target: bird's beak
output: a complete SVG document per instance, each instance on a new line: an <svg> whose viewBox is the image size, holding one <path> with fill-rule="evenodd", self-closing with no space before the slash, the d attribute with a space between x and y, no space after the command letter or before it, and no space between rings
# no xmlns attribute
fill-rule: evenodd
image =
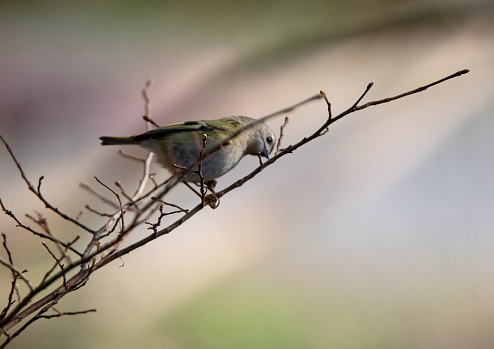
<svg viewBox="0 0 494 349"><path fill-rule="evenodd" d="M263 153L261 155L269 160L269 156L268 152L266 148L264 148Z"/></svg>

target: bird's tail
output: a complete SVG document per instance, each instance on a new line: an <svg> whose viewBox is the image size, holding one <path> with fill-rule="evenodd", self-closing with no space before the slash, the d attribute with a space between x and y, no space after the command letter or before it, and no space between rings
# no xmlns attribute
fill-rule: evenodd
<svg viewBox="0 0 494 349"><path fill-rule="evenodd" d="M132 137L114 137L102 136L104 137L100 137L101 143L101 145L119 145L134 144L136 143L132 141Z"/></svg>

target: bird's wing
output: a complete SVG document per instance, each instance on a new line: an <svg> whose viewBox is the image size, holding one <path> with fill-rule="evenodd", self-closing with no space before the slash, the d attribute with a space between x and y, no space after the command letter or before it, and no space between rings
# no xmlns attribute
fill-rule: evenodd
<svg viewBox="0 0 494 349"><path fill-rule="evenodd" d="M140 142L145 140L154 139L158 139L166 136L170 134L182 132L198 132L214 131L227 132L228 130L224 128L209 124L205 122L199 121L188 121L190 122L179 123L151 130L141 134L132 137L132 142Z"/></svg>

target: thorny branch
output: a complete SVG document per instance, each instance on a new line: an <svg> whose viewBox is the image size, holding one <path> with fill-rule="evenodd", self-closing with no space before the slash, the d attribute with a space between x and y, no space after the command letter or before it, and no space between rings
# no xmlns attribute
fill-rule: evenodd
<svg viewBox="0 0 494 349"><path fill-rule="evenodd" d="M227 144L246 129L252 127L254 123L237 132L217 147L206 149L206 138L200 157L195 165L158 185L149 171L153 155L149 154L143 162L143 172L134 195L130 196L120 187L122 194L127 200L124 204L117 193L108 186L97 180L101 184L112 192L119 203L117 204L101 195L86 184L81 185L102 202L110 205L116 212L108 217L104 225L96 229L89 228L52 205L41 193L42 175L36 189L31 183L9 145L1 135L0 138L13 160L29 190L44 204L46 208L89 234L89 242L82 254L72 247L79 235L70 242L64 242L54 237L42 217L31 218L41 226L45 233L38 232L26 225L0 201L1 210L16 222L17 226L35 235L56 245L62 257L57 258L43 241L43 243L60 270L50 269L37 286L33 286L22 274L14 264L10 251L7 247L5 234L3 244L8 256L8 261L0 259L1 263L11 271L13 280L12 287L9 293L7 305L0 315L0 336L5 335L6 339L0 346L1 349L37 319L79 314L96 311L93 309L80 312L60 312L50 315L45 315L65 295L85 285L90 274L116 259L172 231L186 222L207 205L214 205L217 200L233 190L241 186L282 157L291 153L305 144L327 133L330 125L349 114L372 106L393 101L419 92L450 79L468 73L467 68L434 82L395 96L358 105L374 85L369 83L365 90L351 107L333 118L331 111L331 105L325 93L321 92L297 104L261 118L256 122L262 122L273 117L290 112L308 103L323 98L328 106L328 118L317 130L297 143L283 148L279 142L275 156L258 166L255 170L219 192L215 192L202 178L200 192L201 202L189 210L162 201L163 197L193 169L199 167L199 176L202 160ZM125 247L119 248L126 236L136 228L145 223L149 225L152 233L138 241ZM158 126L151 118L149 93L152 83L150 79L142 92L145 103L145 118L147 129L151 125ZM183 214L166 228L159 229L165 217L172 214ZM20 278L30 289L26 294L20 295L16 282ZM104 242L115 229L120 222L120 230L110 241ZM23 325L11 336L7 331L23 321ZM149 218L155 213L159 213L156 223L148 223ZM73 252L78 258L71 262L67 255L67 251ZM47 295L39 298L40 293L50 287L54 287ZM175 211L165 212L164 205L175 207ZM286 119L280 130L280 140L288 120ZM124 216L130 215L126 225L122 224ZM78 266L80 270L70 277L68 273L74 271ZM154 184L146 192L146 187L150 180ZM17 302L12 299L15 292L19 292ZM206 196L206 186L213 194ZM67 259L67 266L61 263L61 259ZM54 285L61 280L63 285L55 287Z"/></svg>

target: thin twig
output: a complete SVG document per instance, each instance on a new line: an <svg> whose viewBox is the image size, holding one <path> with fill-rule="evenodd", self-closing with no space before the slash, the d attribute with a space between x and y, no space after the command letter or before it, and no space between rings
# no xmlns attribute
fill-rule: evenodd
<svg viewBox="0 0 494 349"><path fill-rule="evenodd" d="M145 159L139 158L135 156L126 153L121 149L119 149L118 152L118 154L127 159L142 163L146 162L145 161Z"/></svg>
<svg viewBox="0 0 494 349"><path fill-rule="evenodd" d="M107 189L113 194L114 194L117 199L119 203L119 207L120 213L118 216L118 219L115 220L115 223L113 227L110 231L110 232L114 230L120 219L121 223L121 231L123 231L124 227L124 209L120 198L118 194L108 186L101 181L95 176L96 177L94 177L96 181ZM121 186L120 187L123 193L123 189ZM119 186L117 183L119 183L117 180L116 184Z"/></svg>
<svg viewBox="0 0 494 349"><path fill-rule="evenodd" d="M183 212L184 213L188 213L189 210L188 209L184 209L181 207L175 204L163 201L164 200L155 199L157 198L152 197L151 200L157 201L163 204L177 209Z"/></svg>
<svg viewBox="0 0 494 349"><path fill-rule="evenodd" d="M48 224L47 219L42 216L41 213L37 212L36 213L38 217L37 219L28 214L26 214L26 218L27 217L37 224L45 231L48 236L50 236L56 240L54 235L49 228ZM64 251L64 246L58 242L56 242L55 245L59 252L62 256L62 259L65 259L70 265L71 261L69 257L68 257L66 253L65 254L66 248Z"/></svg>
<svg viewBox="0 0 494 349"><path fill-rule="evenodd" d="M66 291L68 288L66 281L66 277L64 267L60 262L60 261L51 251L47 245L43 242L42 243L42 244L55 261L56 263L59 267L62 272L63 281L63 285Z"/></svg>
<svg viewBox="0 0 494 349"><path fill-rule="evenodd" d="M23 280L26 285L27 285L31 292L35 290L34 289L28 279L23 276L23 272L22 272L19 270L12 264L6 261L2 258L0 256L0 263L8 268L14 273L22 280Z"/></svg>
<svg viewBox="0 0 494 349"><path fill-rule="evenodd" d="M149 229L153 230L156 234L157 233L157 229L161 224L161 222L162 218L167 214L163 212L164 207L164 203L159 206L159 210L160 214L158 218L156 223L152 224L154 223L144 222L149 225L151 226L147 229Z"/></svg>
<svg viewBox="0 0 494 349"><path fill-rule="evenodd" d="M24 224L17 218L13 212L7 209L0 198L0 206L5 214L9 216L16 222L18 227L22 228L30 232L35 235L45 239L47 239L68 248L73 252L80 256L82 255L81 253L69 245L56 238L39 232Z"/></svg>
<svg viewBox="0 0 494 349"><path fill-rule="evenodd" d="M206 190L204 184L204 178L202 170L205 150L207 146L207 138L208 138L207 134L203 134L203 139L202 137L203 144L200 153L200 161L199 161L197 173L200 179L200 183L201 201L204 206L205 204Z"/></svg>
<svg viewBox="0 0 494 349"><path fill-rule="evenodd" d="M19 302L20 300L20 294L18 289L17 284L18 275L12 271L11 270L12 276L12 281L7 303L6 307L3 309L0 315L0 319L3 319L7 313L14 302L12 298L13 298L14 292L17 296ZM5 250L7 254L9 263L12 265L14 264L13 260L12 255L7 245L7 239L5 233L2 233L3 243L2 243Z"/></svg>
<svg viewBox="0 0 494 349"><path fill-rule="evenodd" d="M43 278L40 283L41 286L49 277L57 267L58 265L59 267L59 263L56 263L48 270L47 271L43 277ZM71 245L75 243L81 236L79 234L74 240L69 243L69 245ZM65 273L64 269L61 268L61 271L63 271L63 277L65 277ZM69 266L72 265L72 264L71 260ZM46 244L45 247L47 248ZM53 255L52 257L54 258ZM50 250L49 252L51 252Z"/></svg>
<svg viewBox="0 0 494 349"><path fill-rule="evenodd" d="M288 116L286 116L283 123L280 127L280 134L278 138L275 154L275 155L279 153L281 150L281 143L284 136L284 132L283 132L285 128L288 124L289 120Z"/></svg>
<svg viewBox="0 0 494 349"><path fill-rule="evenodd" d="M353 105L352 108L356 108L358 104L362 100L372 87L374 83L372 82L370 82L367 86L365 91L363 93L357 100ZM324 98L328 104L328 110L330 113L330 105L324 92L321 91L323 95Z"/></svg>
<svg viewBox="0 0 494 349"><path fill-rule="evenodd" d="M146 122L150 123L157 128L161 127L148 115L144 115L143 118Z"/></svg>
<svg viewBox="0 0 494 349"><path fill-rule="evenodd" d="M121 193L129 202L129 203L137 209L139 209L136 203L131 196L126 193L124 188L123 187L121 182L116 180L114 184L120 189ZM122 206L120 201L119 199L120 205L120 209L122 212Z"/></svg>
<svg viewBox="0 0 494 349"><path fill-rule="evenodd" d="M48 226L47 220L38 212L36 212L36 213L38 217L37 219L32 216L29 214L25 214L26 217L30 219L35 223L39 225L45 232L48 235L52 237L54 237L54 236L51 232Z"/></svg>
<svg viewBox="0 0 494 349"><path fill-rule="evenodd" d="M320 93L323 98L324 99L326 103L328 108L327 107L329 117L331 120L332 116L331 103L329 101L325 92L321 90Z"/></svg>
<svg viewBox="0 0 494 349"><path fill-rule="evenodd" d="M154 83L153 79L148 79L146 82L145 86L142 90L141 92L145 102L144 111L145 109L145 114L143 117L144 120L157 128L161 127L151 118L151 101L150 94L152 87ZM146 129L149 130L149 128Z"/></svg>
<svg viewBox="0 0 494 349"><path fill-rule="evenodd" d="M42 279L40 283L41 284L43 284L50 276L57 267L58 265L56 262L51 268L47 270Z"/></svg>
<svg viewBox="0 0 494 349"><path fill-rule="evenodd" d="M378 105L383 103L387 103L404 97L424 91L431 87L439 84L450 79L466 74L471 71L468 69L463 69L444 78L438 80L432 83L426 85L404 93L400 94L396 96L366 103L366 104L356 107L358 111L366 108L370 106Z"/></svg>
<svg viewBox="0 0 494 349"><path fill-rule="evenodd" d="M51 210L57 214L64 219L67 220L92 234L94 233L94 230L81 223L75 219L62 212L56 207L55 207L48 202L41 193L40 188L41 190L41 184L44 177L42 175L39 179L37 192L36 196L45 204L45 207Z"/></svg>
<svg viewBox="0 0 494 349"><path fill-rule="evenodd" d="M144 87L141 92L143 98L145 102L144 108L145 112L145 116L150 118L151 112L151 101L150 94L152 87L154 84L154 80L152 79L148 79L145 84L145 87ZM153 121L146 120L146 121L151 122Z"/></svg>
<svg viewBox="0 0 494 349"><path fill-rule="evenodd" d="M119 208L117 204L116 204L112 201L106 198L106 197L99 193L95 190L88 184L84 182L80 182L79 187L87 191L95 196L103 202L111 206L116 209L118 209Z"/></svg>
<svg viewBox="0 0 494 349"><path fill-rule="evenodd" d="M158 183L157 183L153 174L149 174L148 177L152 182L154 185L154 189L157 189L158 185Z"/></svg>
<svg viewBox="0 0 494 349"><path fill-rule="evenodd" d="M111 217L113 216L113 212L112 214L108 213L104 213L99 211L95 209L94 209L88 205L85 205L85 209L92 213L93 213L102 217Z"/></svg>
<svg viewBox="0 0 494 349"><path fill-rule="evenodd" d="M57 312L56 314L44 315L39 316L39 318L49 319L52 318L64 316L71 316L85 314L93 312L97 312L97 309L89 309L81 311L65 312L60 312L52 307L52 309L56 311Z"/></svg>
<svg viewBox="0 0 494 349"><path fill-rule="evenodd" d="M201 193L194 189L189 183L184 181L183 184L196 194L199 198L202 198ZM157 200L161 201L162 200L156 199Z"/></svg>

